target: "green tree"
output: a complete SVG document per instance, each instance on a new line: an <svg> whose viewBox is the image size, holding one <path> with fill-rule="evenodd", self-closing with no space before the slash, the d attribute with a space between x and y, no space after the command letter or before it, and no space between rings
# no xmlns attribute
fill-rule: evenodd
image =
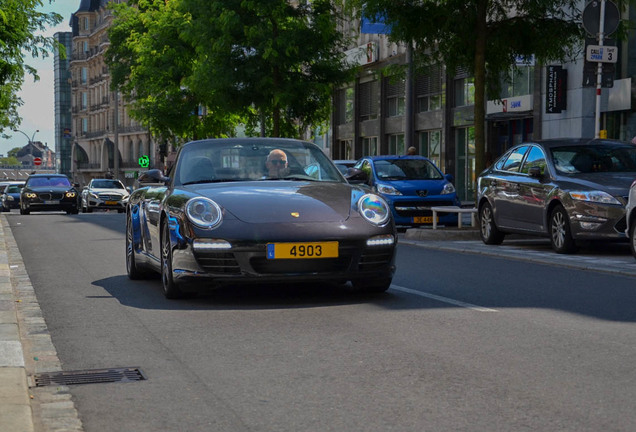
<svg viewBox="0 0 636 432"><path fill-rule="evenodd" d="M309 125L314 125L328 120L332 93L335 86L352 79L352 75L343 62L347 39L337 26L342 18L333 1L321 0L290 2L286 0L233 1L182 0L184 11L191 17L182 34L197 49L194 74L187 84L201 94L209 95L212 100L220 99L238 109L251 108L252 120L265 121L266 133L275 136L297 136Z"/></svg>
<svg viewBox="0 0 636 432"><path fill-rule="evenodd" d="M18 154L22 148L23 147L16 147L8 151L7 156L17 158Z"/></svg>
<svg viewBox="0 0 636 432"><path fill-rule="evenodd" d="M231 134L238 121L236 117L216 105L208 104L205 113L198 114L203 100L186 86L186 79L192 75L195 58L195 49L181 38L179 28L186 25L187 17L177 9L179 1L149 0L135 0L128 3L113 4L115 18L109 31L110 47L104 55L111 74L113 90L118 90L129 104L131 116L149 128L154 135L170 140L174 138L196 138L208 136L220 136Z"/></svg>
<svg viewBox="0 0 636 432"><path fill-rule="evenodd" d="M343 63L345 37L337 28L339 14L328 0L301 1L294 5L285 0L240 1L178 0L133 0L128 4L115 5L115 19L109 33L111 43L106 55L113 79L113 86L119 88L132 105L131 115L149 125L153 131L185 137L232 134L239 121L247 127L248 133L255 134L257 125L262 125L269 136L297 136L309 125L317 125L328 120L333 86L350 80L353 76ZM192 115L201 106L206 114L202 116Z"/></svg>
<svg viewBox="0 0 636 432"><path fill-rule="evenodd" d="M415 56L423 63L444 63L451 73L459 67L468 70L474 78L475 98L474 119L476 174L485 169L485 120L487 95L497 99L502 77L508 74L514 65L516 56L534 55L540 65L548 61L565 61L572 58L583 45L584 33L581 23L581 2L577 0L431 0L409 1L381 0L351 0L349 4L359 11L364 7L363 16L375 20L383 19L391 30L390 38L395 41L414 45Z"/></svg>
<svg viewBox="0 0 636 432"><path fill-rule="evenodd" d="M47 25L54 25L62 21L62 16L56 13L43 13L36 10L43 5L42 0L0 0L0 133L6 128L15 128L19 126L20 119L17 111L22 102L18 95L24 81L26 73L32 75L35 80L39 79L36 70L25 62L25 54L29 54L33 57L47 57L56 45L54 39L42 36L38 32L43 31Z"/></svg>
<svg viewBox="0 0 636 432"><path fill-rule="evenodd" d="M6 157L0 158L0 165L3 166L15 166L20 165L20 162L16 157L12 156L8 156L10 157Z"/></svg>

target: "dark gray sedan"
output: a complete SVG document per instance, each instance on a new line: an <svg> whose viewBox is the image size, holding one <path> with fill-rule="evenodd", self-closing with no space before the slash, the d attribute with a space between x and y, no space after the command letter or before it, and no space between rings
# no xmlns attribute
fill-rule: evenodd
<svg viewBox="0 0 636 432"><path fill-rule="evenodd" d="M343 283L350 281L355 291L382 292L389 288L395 269L394 258L397 239L394 221L387 203L382 197L360 186L349 184L320 148L311 143L289 139L259 138L197 140L183 145L167 178L149 171L147 176L152 185L143 186L132 193L127 206L126 265L130 279L139 279L154 271L160 273L166 298L177 298L190 287L203 284L208 287L239 283L328 281Z"/></svg>
<svg viewBox="0 0 636 432"><path fill-rule="evenodd" d="M559 253L573 253L576 249L576 240L606 240L625 239L626 220L625 211L629 188L636 177L636 145L614 140L586 139L553 139L523 143L512 148L498 159L477 178L477 203L479 214L481 239L487 244L500 244L507 233L529 234L549 237L554 250Z"/></svg>

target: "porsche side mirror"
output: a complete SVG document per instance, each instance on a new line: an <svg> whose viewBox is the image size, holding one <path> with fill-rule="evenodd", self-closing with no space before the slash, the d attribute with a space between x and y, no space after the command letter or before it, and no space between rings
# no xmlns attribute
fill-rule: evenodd
<svg viewBox="0 0 636 432"><path fill-rule="evenodd" d="M541 178L542 176L541 168L536 166L534 166L529 168L529 176L533 178Z"/></svg>
<svg viewBox="0 0 636 432"><path fill-rule="evenodd" d="M353 168L349 168L345 174L344 176L346 180L350 183L354 184L359 183L365 183L369 180L365 172L359 169Z"/></svg>
<svg viewBox="0 0 636 432"><path fill-rule="evenodd" d="M161 170L157 169L151 169L140 175L138 180L140 184L155 183L162 183L167 184L171 178L165 176Z"/></svg>

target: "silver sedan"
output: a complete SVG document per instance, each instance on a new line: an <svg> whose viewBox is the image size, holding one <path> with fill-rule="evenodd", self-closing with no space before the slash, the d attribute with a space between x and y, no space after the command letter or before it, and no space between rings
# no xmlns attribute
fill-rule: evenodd
<svg viewBox="0 0 636 432"><path fill-rule="evenodd" d="M477 203L479 214L481 239L487 244L500 244L508 232L549 237L554 250L559 253L571 253L576 251L576 240L614 240L626 238L626 207L629 187L636 178L636 145L614 140L568 139L554 139L523 143L512 148L495 161L493 165L480 174L477 180Z"/></svg>

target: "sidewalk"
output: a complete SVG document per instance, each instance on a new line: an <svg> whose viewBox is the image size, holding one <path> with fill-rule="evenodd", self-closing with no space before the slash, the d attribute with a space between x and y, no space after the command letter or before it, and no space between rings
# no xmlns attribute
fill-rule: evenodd
<svg viewBox="0 0 636 432"><path fill-rule="evenodd" d="M82 432L83 428L67 386L33 387L32 374L47 372L58 372L62 369L20 254L7 222L6 218L3 214L0 218L0 432Z"/></svg>

